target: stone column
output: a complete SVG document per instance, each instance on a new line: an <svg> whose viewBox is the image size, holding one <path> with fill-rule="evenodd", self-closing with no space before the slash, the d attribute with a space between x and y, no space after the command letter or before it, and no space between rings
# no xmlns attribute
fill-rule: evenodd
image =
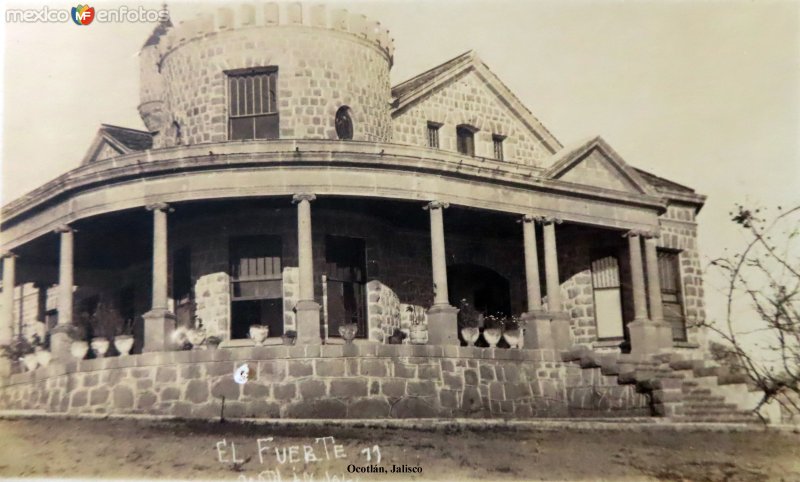
<svg viewBox="0 0 800 482"><path fill-rule="evenodd" d="M645 236L645 256L646 266L648 299L650 308L650 319L655 326L659 349L668 349L672 347L672 330L670 325L664 321L657 251L657 244L658 234L648 232Z"/></svg>
<svg viewBox="0 0 800 482"><path fill-rule="evenodd" d="M14 303L15 273L16 257L12 252L7 252L2 255L3 265L2 308L2 313L0 313L0 346L4 345L8 345L12 342L13 336L14 310L13 312ZM0 377L6 377L10 375L11 371L11 361L4 357L0 357Z"/></svg>
<svg viewBox="0 0 800 482"><path fill-rule="evenodd" d="M538 253L535 228L535 217L525 214L520 221L523 228L523 238L528 310L522 317L526 324L524 334L525 340L524 347L530 349L553 349L553 344L551 325L551 318L547 312L542 309L541 289L539 275Z"/></svg>
<svg viewBox="0 0 800 482"><path fill-rule="evenodd" d="M311 210L310 202L316 199L315 194L305 193L301 193L293 195L293 203L297 203L298 239L299 291L298 301L295 308L297 317L296 327L298 344L321 344L320 325L320 305L315 301L314 296L313 254Z"/></svg>
<svg viewBox="0 0 800 482"><path fill-rule="evenodd" d="M547 293L547 309L551 320L551 326L554 348L558 350L566 350L572 347L572 336L569 315L563 311L560 286L555 225L561 223L561 219L553 217L544 216L538 218L543 227L545 269Z"/></svg>
<svg viewBox="0 0 800 482"><path fill-rule="evenodd" d="M431 240L431 251L434 299L433 304L427 313L428 317L429 340L430 344L448 345L459 345L458 334L457 317L458 309L449 304L447 280L447 269L443 219L443 210L449 207L448 203L437 201L432 201L423 208L430 212Z"/></svg>
<svg viewBox="0 0 800 482"><path fill-rule="evenodd" d="M640 357L658 353L664 342L662 339L664 323L655 323L647 318L647 301L642 254L642 246L641 239L643 232L632 230L624 235L628 238L629 248L631 279L633 297L634 319L627 326L629 332L631 345L631 354Z"/></svg>
<svg viewBox="0 0 800 482"><path fill-rule="evenodd" d="M51 352L54 359L64 362L71 360L70 351L71 339L70 335L73 319L74 267L74 229L67 225L61 225L53 231L59 234L60 241L59 264L59 276L57 294L57 305L58 317L57 326L51 330Z"/></svg>
<svg viewBox="0 0 800 482"><path fill-rule="evenodd" d="M158 203L146 206L148 210L153 212L153 247L152 270L152 296L151 309L143 315L144 323L144 343L143 352L164 351L170 349L170 336L175 327L175 315L168 310L168 225L167 214L173 211L167 203Z"/></svg>

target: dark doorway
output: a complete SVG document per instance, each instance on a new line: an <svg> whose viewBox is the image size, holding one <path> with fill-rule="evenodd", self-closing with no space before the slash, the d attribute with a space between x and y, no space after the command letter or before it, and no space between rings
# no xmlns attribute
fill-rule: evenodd
<svg viewBox="0 0 800 482"><path fill-rule="evenodd" d="M485 314L511 316L511 307L509 281L504 277L489 268L472 264L456 264L448 266L447 272L448 276L448 287L449 301L452 306L459 306L461 300L465 300L479 312Z"/></svg>
<svg viewBox="0 0 800 482"><path fill-rule="evenodd" d="M326 236L327 307L328 313L328 337L339 337L339 326L345 323L354 323L358 326L357 337L362 338L367 337L366 316L366 254L364 239L335 236Z"/></svg>
<svg viewBox="0 0 800 482"><path fill-rule="evenodd" d="M280 236L245 236L232 238L229 243L231 288L231 339L247 338L250 325L265 325L269 327L269 337L283 335L282 260L282 245Z"/></svg>

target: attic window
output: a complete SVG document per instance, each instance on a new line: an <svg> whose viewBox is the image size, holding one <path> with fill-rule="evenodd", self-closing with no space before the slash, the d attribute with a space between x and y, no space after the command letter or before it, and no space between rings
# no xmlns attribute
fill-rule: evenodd
<svg viewBox="0 0 800 482"><path fill-rule="evenodd" d="M277 67L227 71L228 80L229 140L264 139L277 139L279 135L279 119L277 107Z"/></svg>
<svg viewBox="0 0 800 482"><path fill-rule="evenodd" d="M503 143L506 137L502 135L497 134L493 134L492 137L494 154L494 158L498 160L504 160Z"/></svg>
<svg viewBox="0 0 800 482"><path fill-rule="evenodd" d="M440 148L439 137L439 130L442 125L441 123L433 122L427 122L427 128L428 146L431 148Z"/></svg>
<svg viewBox="0 0 800 482"><path fill-rule="evenodd" d="M457 148L458 152L469 156L475 156L474 141L474 133L476 129L470 126L464 125L459 125L456 130L457 138Z"/></svg>

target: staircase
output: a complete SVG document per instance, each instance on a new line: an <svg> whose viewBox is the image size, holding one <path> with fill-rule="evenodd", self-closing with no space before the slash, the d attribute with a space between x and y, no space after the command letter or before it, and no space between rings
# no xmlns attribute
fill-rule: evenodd
<svg viewBox="0 0 800 482"><path fill-rule="evenodd" d="M562 360L579 364L582 369L600 369L603 375L617 377L618 384L635 384L638 391L650 394L652 415L669 418L673 422L700 423L759 423L760 419L752 411L760 394L750 390L744 375L730 374L728 369L709 360L686 358L690 355L679 353L663 353L642 358L626 354L596 352L585 346L576 346L562 354Z"/></svg>

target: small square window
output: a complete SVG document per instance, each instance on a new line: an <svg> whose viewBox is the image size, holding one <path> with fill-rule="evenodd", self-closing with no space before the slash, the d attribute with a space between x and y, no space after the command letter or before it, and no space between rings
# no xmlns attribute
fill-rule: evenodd
<svg viewBox="0 0 800 482"><path fill-rule="evenodd" d="M506 136L495 134L493 134L492 138L493 142L494 158L498 160L504 160L503 143L506 137Z"/></svg>
<svg viewBox="0 0 800 482"><path fill-rule="evenodd" d="M440 148L439 137L439 130L442 124L433 122L428 122L427 126L428 146L432 148Z"/></svg>

